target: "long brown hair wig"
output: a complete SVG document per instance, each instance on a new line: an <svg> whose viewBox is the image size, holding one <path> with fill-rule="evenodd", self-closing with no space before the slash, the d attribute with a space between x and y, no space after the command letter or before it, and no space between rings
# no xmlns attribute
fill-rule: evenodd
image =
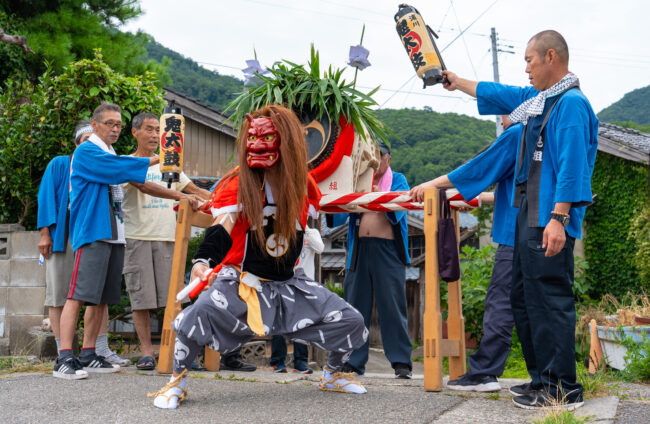
<svg viewBox="0 0 650 424"><path fill-rule="evenodd" d="M267 117L271 119L279 135L280 141L280 160L273 167L266 169L248 167L246 159L246 142L249 126L249 120L244 120L238 135L239 159L239 178L238 203L243 206L242 213L243 217L248 220L255 240L262 247L265 243L262 226L264 193L263 186L265 177L270 177L274 181L279 181L281 185L276 188L276 195L274 200L277 208L275 219L274 232L281 236L291 244L296 241L296 223L299 219L304 206L307 193L307 152L303 129L296 115L289 109L276 105L269 105L250 113L254 118Z"/></svg>

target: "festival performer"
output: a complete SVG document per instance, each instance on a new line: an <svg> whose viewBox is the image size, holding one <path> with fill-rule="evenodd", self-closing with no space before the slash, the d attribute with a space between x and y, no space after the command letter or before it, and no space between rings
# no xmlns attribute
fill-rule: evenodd
<svg viewBox="0 0 650 424"><path fill-rule="evenodd" d="M169 383L156 393L150 394L156 407L174 410L187 395L187 371L201 347L205 345L224 354L233 351L255 336L284 334L291 340L314 345L330 352L318 389L351 393L366 393L365 388L341 370L351 352L364 344L368 337L362 315L338 296L310 278L300 269L293 270L303 244L304 231L308 214L316 215L321 193L308 175L306 145L300 122L292 111L280 106L267 106L247 115L239 134L239 167L227 174L216 188L208 205L215 220L195 254L192 279L202 276L206 270L219 264L223 266L208 290L202 293L196 303L180 313L172 325L177 334L174 352L173 374Z"/></svg>

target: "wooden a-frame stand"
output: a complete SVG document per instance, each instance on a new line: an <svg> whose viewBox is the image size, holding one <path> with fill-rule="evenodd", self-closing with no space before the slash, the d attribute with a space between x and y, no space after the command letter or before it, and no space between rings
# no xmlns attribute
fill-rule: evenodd
<svg viewBox="0 0 650 424"><path fill-rule="evenodd" d="M458 379L466 370L465 337L460 280L448 284L448 317L447 321L448 339L442 339L442 317L440 305L440 282L437 253L438 249L438 221L440 214L438 189L425 189L424 206L425 262L425 309L423 319L424 377L424 391L442 391L442 357L448 357L450 379ZM457 210L452 210L456 232L456 240L460 240Z"/></svg>
<svg viewBox="0 0 650 424"><path fill-rule="evenodd" d="M174 346L176 336L171 326L172 322L182 309L181 303L176 301L176 295L184 286L184 279L187 250L192 226L207 228L213 224L213 218L208 214L193 210L187 200L180 200L177 218L174 252L169 289L163 322L163 327L157 369L159 373L172 373ZM210 371L219 371L220 354L205 346L205 368Z"/></svg>
<svg viewBox="0 0 650 424"><path fill-rule="evenodd" d="M449 373L451 379L459 378L466 370L464 319L462 315L462 301L460 281L448 283L448 318L447 322L448 338L442 339L442 317L440 305L440 281L438 269L437 249L438 219L440 215L438 190L426 189L424 201L425 265L425 308L423 320L424 374L424 387L426 391L442 391L442 357L449 357ZM176 301L176 294L183 288L185 261L191 226L206 228L212 225L213 221L212 217L202 212L194 212L187 201L182 199L178 211L174 253L168 298L164 317L158 365L158 373L172 373L172 368L175 334L170 324L181 310L181 303ZM219 354L206 347L205 368L216 372L219 368ZM458 212L453 210L457 239L459 241Z"/></svg>

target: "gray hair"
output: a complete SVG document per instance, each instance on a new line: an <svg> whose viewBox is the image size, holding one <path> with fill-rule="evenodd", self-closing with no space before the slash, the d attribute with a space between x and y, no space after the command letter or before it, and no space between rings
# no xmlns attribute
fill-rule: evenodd
<svg viewBox="0 0 650 424"><path fill-rule="evenodd" d="M134 128L138 130L140 130L142 125L145 120L149 119L153 119L157 121L158 121L159 117L151 113L140 113L133 118L132 123L132 128Z"/></svg>
<svg viewBox="0 0 650 424"><path fill-rule="evenodd" d="M96 121L101 121L103 118L103 113L106 111L113 111L117 112L121 114L122 110L118 105L107 102L102 102L93 112L92 119Z"/></svg>
<svg viewBox="0 0 650 424"><path fill-rule="evenodd" d="M81 119L76 126L74 131L75 135L74 143L78 145L79 141L83 134L94 132L89 120L85 119Z"/></svg>
<svg viewBox="0 0 650 424"><path fill-rule="evenodd" d="M548 51L548 50L553 49L557 54L561 61L568 64L569 60L569 51L568 46L563 36L558 32L554 30L546 30L538 33L531 38L528 43L534 42L534 48L543 59Z"/></svg>

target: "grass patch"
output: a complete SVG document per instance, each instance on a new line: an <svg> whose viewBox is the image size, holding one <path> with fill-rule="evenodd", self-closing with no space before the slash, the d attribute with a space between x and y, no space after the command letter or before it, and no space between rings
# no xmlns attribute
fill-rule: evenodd
<svg viewBox="0 0 650 424"><path fill-rule="evenodd" d="M8 357L0 357L0 374L7 374L25 372L34 372L49 373L53 371L54 362L43 362L37 359L25 357L14 357L10 356Z"/></svg>
<svg viewBox="0 0 650 424"><path fill-rule="evenodd" d="M491 393L487 395L486 396L487 399L498 400L500 399L500 394L497 392L493 393Z"/></svg>
<svg viewBox="0 0 650 424"><path fill-rule="evenodd" d="M560 409L551 409L543 418L534 419L532 423L539 424L584 424L588 422L586 417L576 417L572 412L559 410Z"/></svg>
<svg viewBox="0 0 650 424"><path fill-rule="evenodd" d="M521 346L515 331L513 332L511 348L502 377L506 378L530 379L527 369Z"/></svg>
<svg viewBox="0 0 650 424"><path fill-rule="evenodd" d="M250 379L243 377L237 377L233 372L230 376L226 377L223 376L218 372L212 377L217 380L232 381L251 382L255 382L258 380L255 378L250 378Z"/></svg>

